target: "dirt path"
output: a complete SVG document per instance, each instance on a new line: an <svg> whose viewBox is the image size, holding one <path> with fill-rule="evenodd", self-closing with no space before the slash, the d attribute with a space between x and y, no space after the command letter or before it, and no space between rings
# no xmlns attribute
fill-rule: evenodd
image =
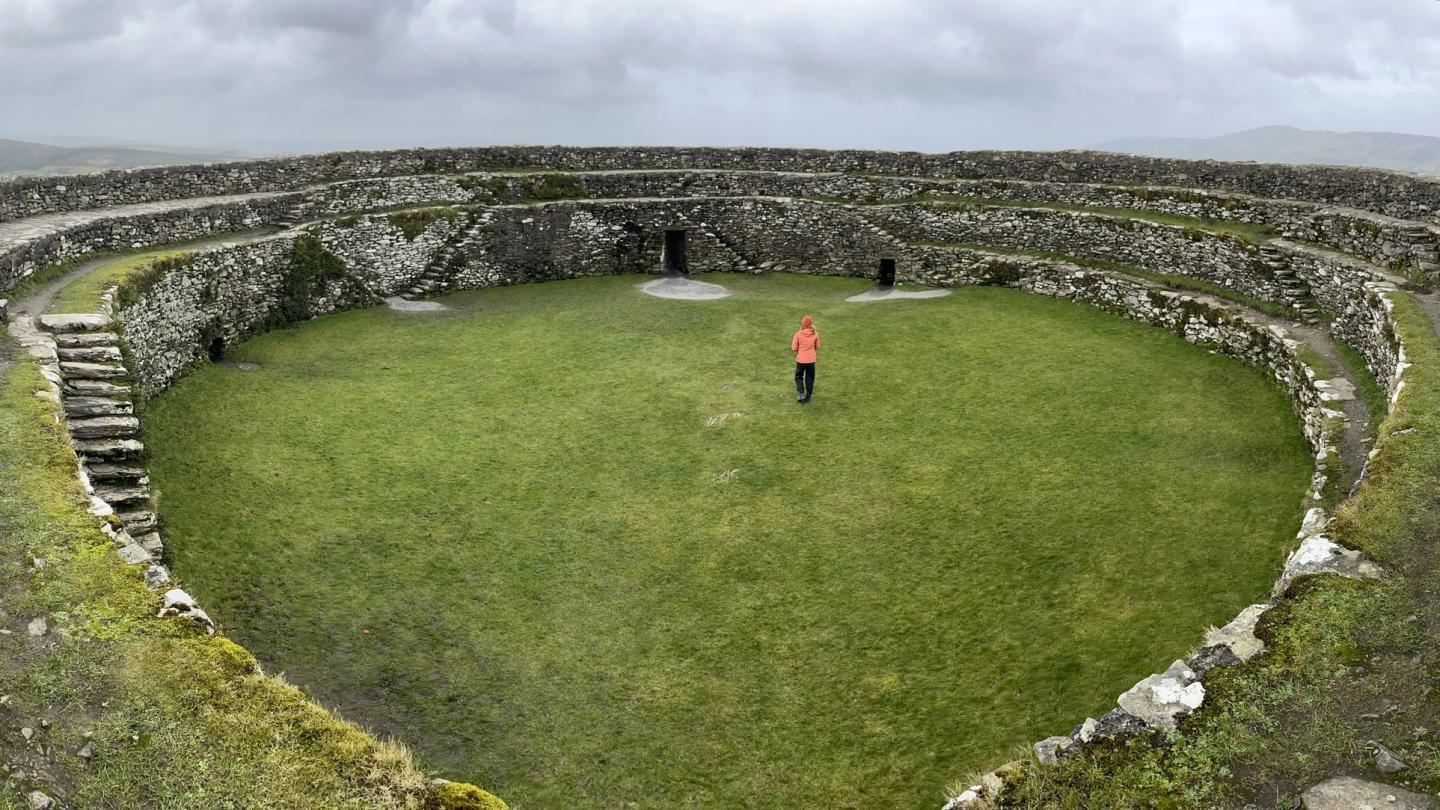
<svg viewBox="0 0 1440 810"><path fill-rule="evenodd" d="M60 290L92 272L115 263L135 258L133 253L119 256L109 256L85 261L66 273L54 279L24 298L12 303L11 307L13 314L36 316L43 314ZM178 250L201 250L220 246L245 244L263 239L277 232L272 229L222 235L189 242L158 245L146 249L144 253Z"/></svg>

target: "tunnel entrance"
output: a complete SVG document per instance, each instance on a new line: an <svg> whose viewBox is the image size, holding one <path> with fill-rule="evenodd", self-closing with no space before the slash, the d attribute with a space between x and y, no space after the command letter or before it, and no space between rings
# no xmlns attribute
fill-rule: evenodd
<svg viewBox="0 0 1440 810"><path fill-rule="evenodd" d="M209 359L212 363L222 361L225 351L225 345L222 337L216 336L211 339L206 349Z"/></svg>
<svg viewBox="0 0 1440 810"><path fill-rule="evenodd" d="M682 277L688 275L688 263L686 254L687 240L687 231L680 229L672 229L664 231L664 241L661 260L661 275L671 277Z"/></svg>
<svg viewBox="0 0 1440 810"><path fill-rule="evenodd" d="M881 258L878 279L879 286L888 288L894 286L896 275L896 260L891 258Z"/></svg>

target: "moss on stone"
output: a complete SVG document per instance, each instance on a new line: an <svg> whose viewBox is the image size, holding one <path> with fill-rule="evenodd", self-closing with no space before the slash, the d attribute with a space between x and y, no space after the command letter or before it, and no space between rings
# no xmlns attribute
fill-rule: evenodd
<svg viewBox="0 0 1440 810"><path fill-rule="evenodd" d="M397 211L388 215L390 223L400 229L405 239L412 242L428 227L435 222L444 219L452 219L458 215L458 210L451 207Z"/></svg>
<svg viewBox="0 0 1440 810"><path fill-rule="evenodd" d="M130 274L117 288L114 299L114 307L118 311L132 306L163 278L172 272L190 267L194 260L193 253L159 260Z"/></svg>
<svg viewBox="0 0 1440 810"><path fill-rule="evenodd" d="M526 197L536 200L553 200L581 198L587 196L587 191L581 182L572 175L561 173L547 173L538 176L531 187L527 191Z"/></svg>
<svg viewBox="0 0 1440 810"><path fill-rule="evenodd" d="M285 276L277 304L267 320L268 326L277 326L308 319L313 316L313 300L318 292L322 292L328 282L348 279L348 273L342 260L327 249L315 238L309 235L296 238L291 251L289 272Z"/></svg>
<svg viewBox="0 0 1440 810"><path fill-rule="evenodd" d="M432 790L426 806L428 810L509 810L508 805L497 797L470 784L453 782L444 782L436 785Z"/></svg>

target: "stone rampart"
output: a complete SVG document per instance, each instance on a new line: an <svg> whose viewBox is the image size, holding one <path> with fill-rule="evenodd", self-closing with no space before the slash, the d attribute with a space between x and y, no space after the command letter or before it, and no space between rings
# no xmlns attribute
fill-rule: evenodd
<svg viewBox="0 0 1440 810"><path fill-rule="evenodd" d="M273 224L293 206L299 198L286 195L261 199L249 199L201 207L181 206L164 211L102 217L6 245L0 243L0 291L10 289L43 267L79 258L92 253L117 251L196 240L215 235L245 231Z"/></svg>
<svg viewBox="0 0 1440 810"><path fill-rule="evenodd" d="M1161 186L1229 191L1269 198L1303 200L1370 210L1393 217L1434 223L1440 210L1440 179L1374 169L1176 160L1094 152L1010 152L984 151L931 154L904 152L739 148L505 146L336 153L195 166L113 171L68 178L23 178L0 183L0 222L46 213L197 196L295 190L319 184L372 177L536 168L559 171L654 169L749 169L773 171L815 172Z"/></svg>
<svg viewBox="0 0 1440 810"><path fill-rule="evenodd" d="M1054 208L939 203L916 200L934 192L935 183L837 173L814 176L729 171L612 173L440 176L479 153L462 149L442 159L421 158L424 176L373 176L305 190L310 212L342 215L249 244L209 250L128 288L116 303L130 367L140 396L152 397L210 354L255 332L314 316L369 305L439 270L454 289L469 289L597 275L656 272L666 231L684 230L690 271L790 272L872 277L881 259L895 259L900 279L945 286L1000 285L1079 302L1169 330L1204 348L1250 363L1276 380L1289 396L1320 465L1309 496L1320 501L1340 413L1329 408L1327 390L1286 330L1210 297L1177 292L1120 272L1082 268L1061 258L1007 253L985 245L1105 260L1202 280L1269 301L1294 304L1296 287L1331 315L1330 331L1359 350L1379 381L1394 395L1404 383L1405 353L1390 315L1395 287L1367 262L1289 238L1258 244L1243 237L1119 216ZM1204 701L1204 678L1212 668L1241 663L1264 649L1253 631L1259 618L1299 577L1322 572L1361 577L1378 575L1374 565L1326 538L1327 516L1316 508L1307 516L1299 542L1267 601L1250 606L1188 657L1135 685L1111 712L1036 746L1042 761L1065 756L1090 741L1126 734L1168 730ZM1287 227L1302 238L1320 237L1385 256L1387 235L1412 225L1385 222L1373 233L1353 224L1366 218L1292 202L1254 201L1247 210L1257 216L1295 216ZM694 154L717 160L751 152L762 163L860 161L850 172L875 170L861 153L819 153L764 150L700 150ZM1135 199L1160 212L1211 216L1237 196L1174 193ZM1114 186L1085 186L1066 196L1057 180L1040 179L1014 193L1050 193L1057 203L1096 205L1123 193ZM543 155L561 166L624 154L665 164L693 150L561 150ZM1005 185L952 180L946 191L981 198L1003 198ZM385 168L373 154L352 164L309 161L314 172ZM1262 169L1289 178L1275 167L1240 167L1214 178L1259 183ZM522 167L523 150L484 152L494 164ZM936 157L883 155L911 173ZM387 213L351 212L438 201L459 204ZM288 195L272 204L291 212L296 198ZM761 190L804 193L741 194Z"/></svg>

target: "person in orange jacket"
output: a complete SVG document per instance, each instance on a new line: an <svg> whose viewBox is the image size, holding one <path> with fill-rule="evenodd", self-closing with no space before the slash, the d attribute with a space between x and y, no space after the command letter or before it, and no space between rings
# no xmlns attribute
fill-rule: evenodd
<svg viewBox="0 0 1440 810"><path fill-rule="evenodd" d="M813 394L816 369L817 351L820 344L820 337L814 328L811 316L807 315L802 318L802 328L793 336L791 350L796 353L795 381L797 392L797 403L807 403Z"/></svg>

